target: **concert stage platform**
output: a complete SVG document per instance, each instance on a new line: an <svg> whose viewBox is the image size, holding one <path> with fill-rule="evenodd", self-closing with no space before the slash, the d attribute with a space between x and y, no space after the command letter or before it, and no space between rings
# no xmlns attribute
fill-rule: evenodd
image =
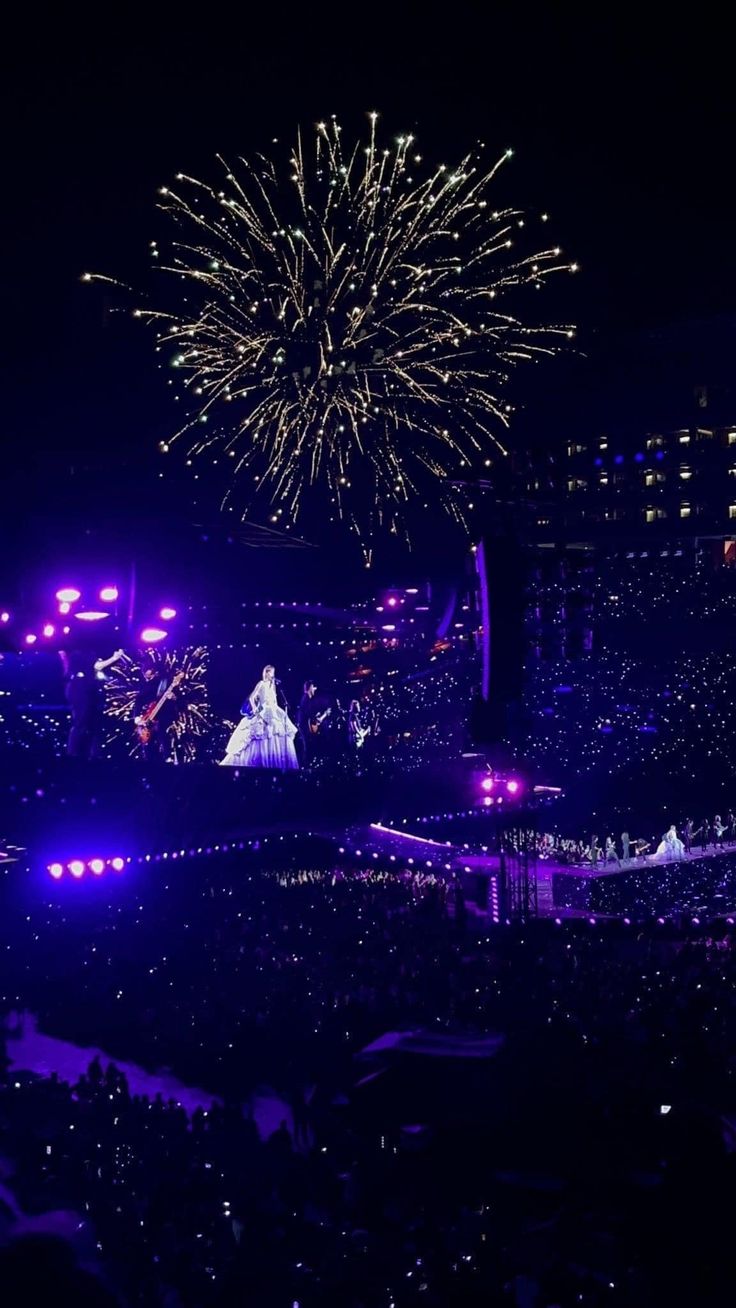
<svg viewBox="0 0 736 1308"><path fill-rule="evenodd" d="M629 917L633 920L659 915L668 916L676 912L701 911L729 913L736 911L736 845L732 844L716 851L697 849L680 861L656 862L650 859L634 860L620 867L601 869L562 867L547 863L544 875L551 880L552 906L556 912L586 912L603 916Z"/></svg>

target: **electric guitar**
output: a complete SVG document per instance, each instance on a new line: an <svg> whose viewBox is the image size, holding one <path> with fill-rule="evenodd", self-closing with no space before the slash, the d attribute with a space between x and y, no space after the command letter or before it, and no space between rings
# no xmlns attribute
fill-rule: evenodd
<svg viewBox="0 0 736 1308"><path fill-rule="evenodd" d="M372 727L369 725L362 727L355 725L350 728L353 736L355 747L359 750L363 745L365 740L371 733Z"/></svg>
<svg viewBox="0 0 736 1308"><path fill-rule="evenodd" d="M332 708L328 708L309 722L309 732L314 735L318 734L324 721L332 714Z"/></svg>
<svg viewBox="0 0 736 1308"><path fill-rule="evenodd" d="M174 677L171 684L158 700L151 703L136 720L135 727L139 742L144 745L148 744L155 729L155 721L157 716L164 704L173 694L176 688L184 678L184 672L180 671Z"/></svg>

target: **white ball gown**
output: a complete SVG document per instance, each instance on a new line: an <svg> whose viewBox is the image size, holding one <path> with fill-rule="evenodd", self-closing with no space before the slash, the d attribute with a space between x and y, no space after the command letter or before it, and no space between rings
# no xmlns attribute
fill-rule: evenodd
<svg viewBox="0 0 736 1308"><path fill-rule="evenodd" d="M670 861L679 861L685 858L685 847L682 841L678 838L676 830L673 825L664 835L654 855L654 859L661 862Z"/></svg>
<svg viewBox="0 0 736 1308"><path fill-rule="evenodd" d="M250 703L254 711L252 716L243 717L231 736L226 748L225 758L221 762L222 766L287 770L296 770L299 766L295 745L296 728L277 701L276 690L273 682L261 680L250 697Z"/></svg>

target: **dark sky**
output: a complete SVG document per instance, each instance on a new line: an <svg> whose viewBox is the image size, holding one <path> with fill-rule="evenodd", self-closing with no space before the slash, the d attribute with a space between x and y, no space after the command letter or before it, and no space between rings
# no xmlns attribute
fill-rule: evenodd
<svg viewBox="0 0 736 1308"><path fill-rule="evenodd" d="M101 296L78 282L84 268L145 278L148 240L158 231L154 189L179 169L207 174L216 151L246 153L332 112L360 132L365 110L379 109L387 131L415 130L426 157L450 159L479 137L501 148L516 147L510 193L515 200L551 210L556 236L583 267L565 306L600 365L620 334L734 313L734 98L730 44L725 30L695 14L679 24L671 15L649 33L643 9L575 19L554 7L541 19L530 5L496 16L491 4L404 4L397 2L335 6L265 4L235 19L218 3L171 7L168 19L154 5L136 14L127 6L102 9L83 21L60 9L53 19L30 9L15 43L6 44L4 276L6 467L32 456L40 469L51 451L78 448L151 450L174 424L145 331L101 313Z"/></svg>

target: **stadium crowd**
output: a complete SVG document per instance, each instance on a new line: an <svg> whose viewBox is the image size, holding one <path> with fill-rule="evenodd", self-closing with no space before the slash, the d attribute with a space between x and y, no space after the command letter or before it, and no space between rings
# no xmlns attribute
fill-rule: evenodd
<svg viewBox="0 0 736 1308"><path fill-rule="evenodd" d="M427 874L339 873L316 866L264 871L242 855L225 864L160 870L31 902L3 913L0 990L5 1015L33 1010L45 1031L149 1069L168 1068L185 1083L206 1086L214 1102L190 1114L172 1098L135 1094L113 1062L95 1060L75 1085L13 1067L12 1016L0 1092L3 1248L0 1269L8 1303L35 1301L47 1293L83 1304L194 1306L251 1303L267 1308L374 1308L504 1303L524 1308L717 1302L729 1260L729 1218L721 1196L733 1185L736 1135L736 943L728 921L695 926L544 921L493 928L466 915L460 891ZM504 1041L493 1059L427 1056L366 1065L359 1051L388 1031L427 1031L435 1038L500 1034ZM75 1249L37 1232L28 1217L51 1212L77 1214ZM264 1139L249 1107L265 1085L284 1121Z"/></svg>

